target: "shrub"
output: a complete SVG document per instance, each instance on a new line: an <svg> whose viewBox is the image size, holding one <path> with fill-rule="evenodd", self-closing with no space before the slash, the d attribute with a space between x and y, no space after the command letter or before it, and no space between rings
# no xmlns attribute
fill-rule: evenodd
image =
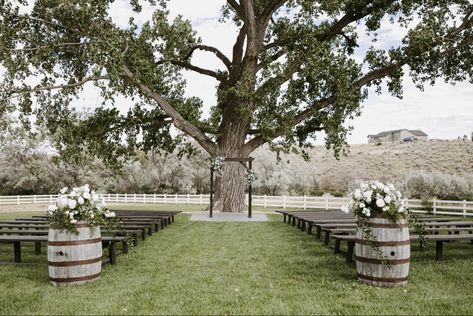
<svg viewBox="0 0 473 316"><path fill-rule="evenodd" d="M465 176L454 175L437 172L414 171L403 176L400 181L400 188L405 194L411 198L417 198L423 200L430 200L434 198L449 200L469 200L473 199L473 175L463 175Z"/></svg>

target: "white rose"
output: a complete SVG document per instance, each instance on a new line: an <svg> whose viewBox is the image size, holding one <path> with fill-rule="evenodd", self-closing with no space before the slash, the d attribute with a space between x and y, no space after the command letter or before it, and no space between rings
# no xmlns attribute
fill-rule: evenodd
<svg viewBox="0 0 473 316"><path fill-rule="evenodd" d="M65 187L61 189L60 192L61 194L65 194L67 192L68 188L69 187Z"/></svg>
<svg viewBox="0 0 473 316"><path fill-rule="evenodd" d="M371 198L367 198L366 201L367 203L371 203L372 201L372 199Z"/></svg>
<svg viewBox="0 0 473 316"><path fill-rule="evenodd" d="M361 198L362 194L361 196L361 191L358 189L357 188L354 192L354 197L357 199Z"/></svg>
<svg viewBox="0 0 473 316"><path fill-rule="evenodd" d="M51 213L55 212L58 208L56 205L49 205L48 207L48 211Z"/></svg>
<svg viewBox="0 0 473 316"><path fill-rule="evenodd" d="M83 197L79 197L77 201L78 203L82 205L83 203L84 205L84 201L85 202Z"/></svg>
<svg viewBox="0 0 473 316"><path fill-rule="evenodd" d="M371 213L370 215L370 209L366 208L365 207L362 211L362 212L365 216L370 217Z"/></svg>
<svg viewBox="0 0 473 316"><path fill-rule="evenodd" d="M83 198L89 200L91 197L89 192L84 192L83 194Z"/></svg>
<svg viewBox="0 0 473 316"><path fill-rule="evenodd" d="M383 212L385 212L389 210L389 207L386 206L382 208Z"/></svg>
<svg viewBox="0 0 473 316"><path fill-rule="evenodd" d="M385 186L383 190L386 194L389 194L391 191L391 189L387 186Z"/></svg>
<svg viewBox="0 0 473 316"><path fill-rule="evenodd" d="M399 200L402 196L401 192L399 191L398 192L397 190L396 195Z"/></svg>
<svg viewBox="0 0 473 316"><path fill-rule="evenodd" d="M402 206L400 206L397 211L399 213L403 213L405 210L406 209Z"/></svg>
<svg viewBox="0 0 473 316"><path fill-rule="evenodd" d="M362 183L361 185L360 183L360 188L364 191L368 189L368 184L364 183Z"/></svg>
<svg viewBox="0 0 473 316"><path fill-rule="evenodd" d="M77 196L77 192L73 191L69 194L69 197L76 197Z"/></svg>
<svg viewBox="0 0 473 316"><path fill-rule="evenodd" d="M370 199L372 197L373 191L367 191L365 192L364 192L363 196L368 199Z"/></svg>
<svg viewBox="0 0 473 316"><path fill-rule="evenodd" d="M364 203L360 203L359 206L359 208L363 208L361 209L365 208L366 205Z"/></svg>
<svg viewBox="0 0 473 316"><path fill-rule="evenodd" d="M95 194L93 194L92 197L92 201L97 202L99 200L99 196Z"/></svg>
<svg viewBox="0 0 473 316"><path fill-rule="evenodd" d="M393 191L395 191L395 186L392 184L390 184L388 185L390 190Z"/></svg>
<svg viewBox="0 0 473 316"><path fill-rule="evenodd" d="M85 184L82 188L83 191L89 193L90 191L90 189L89 184Z"/></svg>
<svg viewBox="0 0 473 316"><path fill-rule="evenodd" d="M59 208L62 208L67 206L68 202L68 201L67 197L63 196L60 196L58 200L57 199L57 204Z"/></svg>
<svg viewBox="0 0 473 316"><path fill-rule="evenodd" d="M381 208L385 206L386 205L383 199L377 199L376 201L376 205Z"/></svg>
<svg viewBox="0 0 473 316"><path fill-rule="evenodd" d="M349 213L349 210L348 206L344 205L341 207L341 211L345 213Z"/></svg>
<svg viewBox="0 0 473 316"><path fill-rule="evenodd" d="M78 220L72 219L69 221L73 224L77 223L77 221Z"/></svg>
<svg viewBox="0 0 473 316"><path fill-rule="evenodd" d="M392 201L391 197L390 196L386 196L384 199L384 200L386 203L387 204L391 203Z"/></svg>
<svg viewBox="0 0 473 316"><path fill-rule="evenodd" d="M379 182L376 183L377 188L381 189L382 191L384 189L385 185L383 183Z"/></svg>
<svg viewBox="0 0 473 316"><path fill-rule="evenodd" d="M77 205L77 201L73 199L69 199L68 202L68 206L70 209L74 209Z"/></svg>
<svg viewBox="0 0 473 316"><path fill-rule="evenodd" d="M376 189L378 187L375 185L371 185L372 190L373 189Z"/></svg>

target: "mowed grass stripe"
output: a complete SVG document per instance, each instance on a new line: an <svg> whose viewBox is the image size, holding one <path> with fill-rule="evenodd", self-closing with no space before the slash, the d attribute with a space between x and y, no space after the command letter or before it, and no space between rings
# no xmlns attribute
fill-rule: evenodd
<svg viewBox="0 0 473 316"><path fill-rule="evenodd" d="M468 314L473 310L473 303L469 296L473 289L472 262L473 247L467 243L446 245L446 262L434 262L433 247L425 253L414 252L409 286L405 289L378 289L359 284L356 280L354 267L346 264L343 257L333 255L332 249L323 247L321 242L315 242L313 238L283 223L279 215L270 216L273 221L260 223L236 223L194 222L188 221L188 215L179 215L173 224L143 242L128 255L119 257L117 266L104 266L101 280L97 283L71 288L55 288L49 285L44 255L38 257L33 255L33 247L24 248L24 262L35 263L22 265L0 264L0 314L7 314ZM12 246L1 245L0 257L1 262L12 261Z"/></svg>

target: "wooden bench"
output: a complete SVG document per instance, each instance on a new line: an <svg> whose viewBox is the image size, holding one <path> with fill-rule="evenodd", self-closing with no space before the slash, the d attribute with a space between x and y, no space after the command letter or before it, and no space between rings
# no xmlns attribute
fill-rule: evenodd
<svg viewBox="0 0 473 316"><path fill-rule="evenodd" d="M458 234L460 235L453 234L443 235L429 235L425 236L426 241L436 241L436 260L444 260L443 251L443 243L451 241L473 241L473 234ZM355 235L332 235L335 240L335 244L334 253L340 253L340 241L347 241L347 246L346 261L351 263L353 260L353 256L354 248L356 237ZM411 235L410 238L411 241L416 241L420 239L418 235Z"/></svg>
<svg viewBox="0 0 473 316"><path fill-rule="evenodd" d="M0 229L0 235L22 235L43 236L47 236L50 230L24 229L19 230L17 229ZM138 246L138 237L143 233L138 230L128 230L124 231L118 230L111 230L101 229L102 236L124 236L124 234L130 234L133 238L133 242L134 246ZM39 252L35 254L39 254Z"/></svg>
<svg viewBox="0 0 473 316"><path fill-rule="evenodd" d="M36 245L39 243L40 246L42 242L48 242L48 236L18 235L0 235L0 243L9 243L13 244L14 250L14 263L21 263L21 242L35 242L35 254L36 252ZM128 245L124 236L102 236L102 243L104 247L108 248L109 254L109 261L112 265L116 263L116 243L118 242L122 243L122 249L123 253L128 253Z"/></svg>

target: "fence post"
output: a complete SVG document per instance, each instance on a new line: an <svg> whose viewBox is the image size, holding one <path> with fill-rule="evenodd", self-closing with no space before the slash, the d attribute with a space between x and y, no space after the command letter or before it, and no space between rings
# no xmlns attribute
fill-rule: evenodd
<svg viewBox="0 0 473 316"><path fill-rule="evenodd" d="M32 203L36 204L37 202L36 195L34 195L33 200L34 198L34 202Z"/></svg>
<svg viewBox="0 0 473 316"><path fill-rule="evenodd" d="M437 211L437 201L435 198L433 201L433 214L435 215Z"/></svg>
<svg viewBox="0 0 473 316"><path fill-rule="evenodd" d="M178 204L178 196L176 192L175 197L175 204Z"/></svg>
<svg viewBox="0 0 473 316"><path fill-rule="evenodd" d="M21 196L17 195L17 203L19 206L20 202L20 197Z"/></svg>
<svg viewBox="0 0 473 316"><path fill-rule="evenodd" d="M264 208L267 208L267 197L268 196L264 195Z"/></svg>
<svg viewBox="0 0 473 316"><path fill-rule="evenodd" d="M165 192L164 197L164 204L167 204L167 195Z"/></svg>
<svg viewBox="0 0 473 316"><path fill-rule="evenodd" d="M329 208L328 202L329 202L328 200L328 196L326 196L325 199L325 210L328 210Z"/></svg>
<svg viewBox="0 0 473 316"><path fill-rule="evenodd" d="M200 205L204 204L203 203L203 196L201 192L200 197Z"/></svg>
<svg viewBox="0 0 473 316"><path fill-rule="evenodd" d="M52 204L52 195L50 195L50 204Z"/></svg>
<svg viewBox="0 0 473 316"><path fill-rule="evenodd" d="M467 211L466 206L467 208L466 200L463 200L463 215L466 216L467 215Z"/></svg>
<svg viewBox="0 0 473 316"><path fill-rule="evenodd" d="M156 204L156 193L154 193L153 196L153 203Z"/></svg>
<svg viewBox="0 0 473 316"><path fill-rule="evenodd" d="M286 197L284 194L283 199L283 209L286 209Z"/></svg>
<svg viewBox="0 0 473 316"><path fill-rule="evenodd" d="M190 204L190 195L188 192L187 197L187 204Z"/></svg>
<svg viewBox="0 0 473 316"><path fill-rule="evenodd" d="M307 196L304 195L304 210L308 209L307 208Z"/></svg>
<svg viewBox="0 0 473 316"><path fill-rule="evenodd" d="M116 193L115 196L115 201L118 202L118 193Z"/></svg>
<svg viewBox="0 0 473 316"><path fill-rule="evenodd" d="M133 203L136 203L136 193L134 193L133 198Z"/></svg>
<svg viewBox="0 0 473 316"><path fill-rule="evenodd" d="M125 193L125 203L128 203L127 193Z"/></svg>

